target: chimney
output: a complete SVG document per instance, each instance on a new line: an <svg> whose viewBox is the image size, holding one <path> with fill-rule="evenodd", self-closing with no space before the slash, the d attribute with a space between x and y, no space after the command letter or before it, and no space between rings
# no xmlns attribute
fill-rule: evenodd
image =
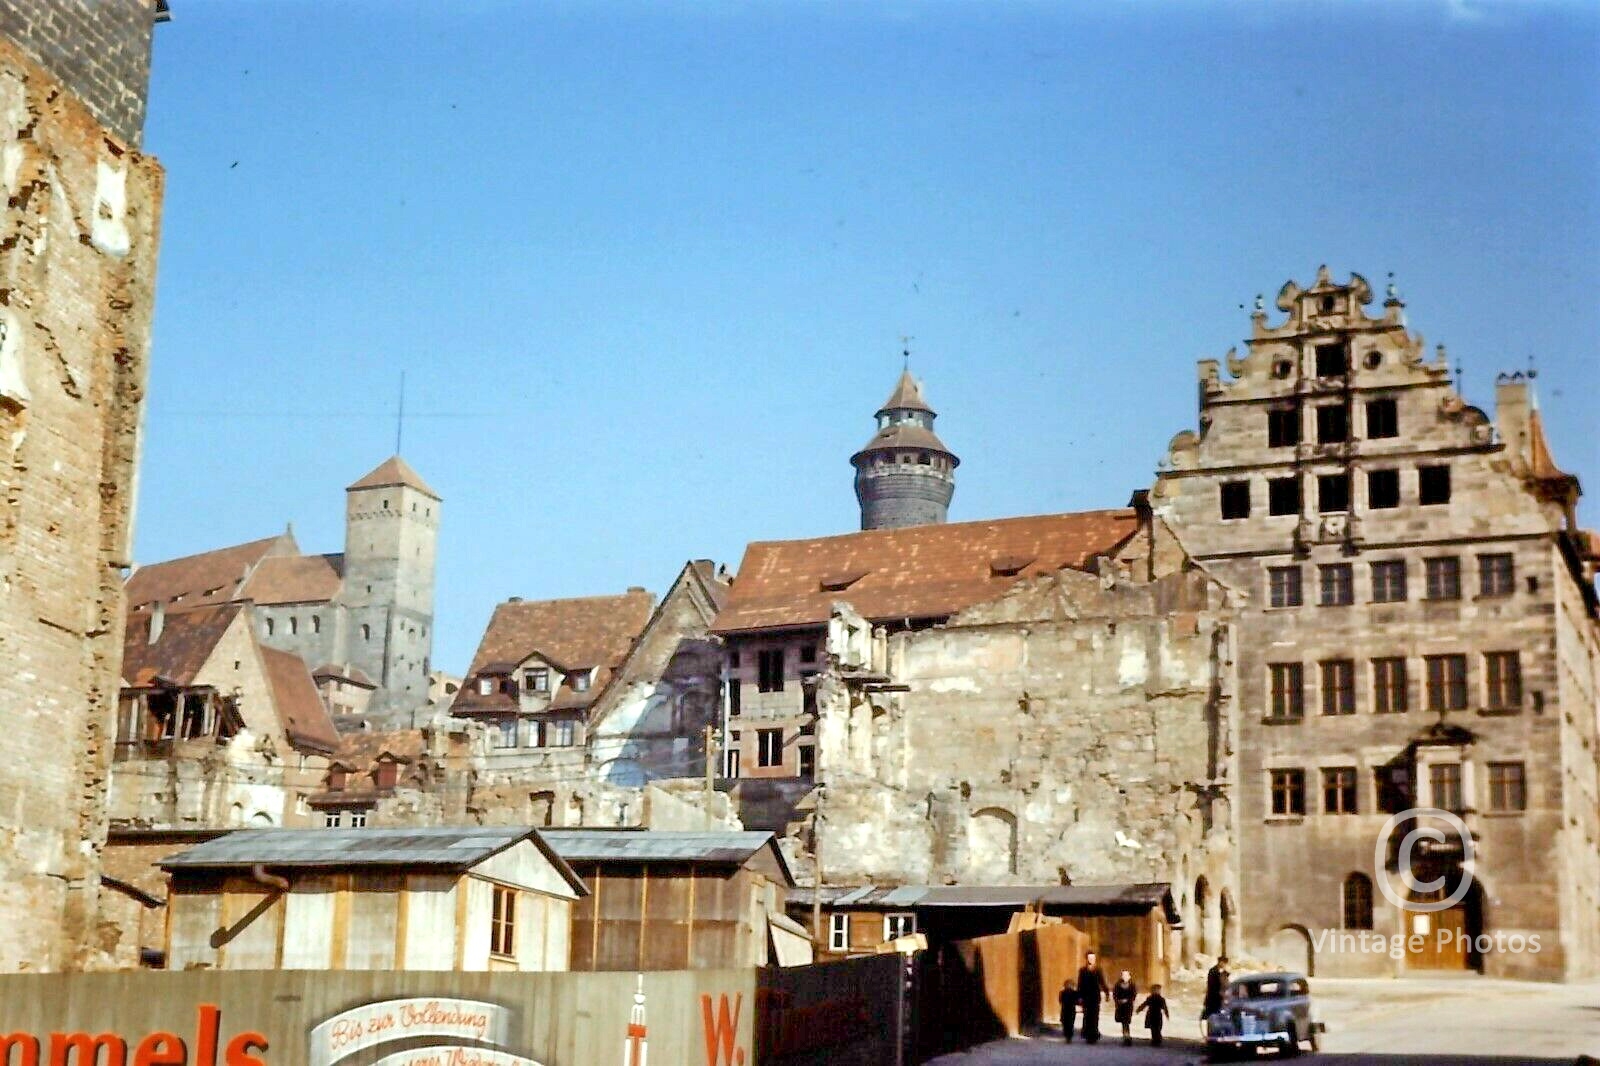
<svg viewBox="0 0 1600 1066"><path fill-rule="evenodd" d="M152 645L159 640L164 629L165 611L165 602L157 599L151 606L149 627L147 643Z"/></svg>

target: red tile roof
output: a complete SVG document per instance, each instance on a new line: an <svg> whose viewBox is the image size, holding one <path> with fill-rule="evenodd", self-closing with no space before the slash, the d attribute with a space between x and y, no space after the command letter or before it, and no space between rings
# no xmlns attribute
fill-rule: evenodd
<svg viewBox="0 0 1600 1066"><path fill-rule="evenodd" d="M399 456L395 454L368 474L347 486L347 491L352 490L381 487L400 486L410 487L438 501L442 498Z"/></svg>
<svg viewBox="0 0 1600 1066"><path fill-rule="evenodd" d="M337 595L341 587L342 554L300 556L274 556L263 559L249 577L241 595L263 605L328 602Z"/></svg>
<svg viewBox="0 0 1600 1066"><path fill-rule="evenodd" d="M308 748L331 753L340 747L340 739L303 660L293 654L258 645L266 675L273 694L274 710L291 744L298 748Z"/></svg>
<svg viewBox="0 0 1600 1066"><path fill-rule="evenodd" d="M291 534L286 533L256 541L140 567L133 572L125 586L128 605L137 607L156 601L183 607L227 602L236 598L242 583L262 560L273 555L299 554Z"/></svg>
<svg viewBox="0 0 1600 1066"><path fill-rule="evenodd" d="M463 711L481 703L476 709L514 709L516 701L498 692L490 696L479 696L471 679L493 665L500 669L513 667L536 653L564 670L596 668L587 692L572 692L563 682L552 695L551 708L586 706L605 685L612 669L622 662L649 619L654 602L651 594L639 588L620 595L537 601L510 600L497 606L455 702Z"/></svg>
<svg viewBox="0 0 1600 1066"><path fill-rule="evenodd" d="M161 629L156 640L151 642L148 635L156 614L150 611L130 612L125 631L122 675L125 683L136 686L148 686L158 678L173 686L184 687L192 685L226 631L245 605L233 602L178 611L163 610Z"/></svg>
<svg viewBox="0 0 1600 1066"><path fill-rule="evenodd" d="M711 628L721 633L826 624L833 602L844 600L872 621L947 617L967 607L998 597L1017 581L1064 568L1083 568L1093 557L1111 553L1138 530L1134 510L1118 509L974 522L903 527L804 540L753 543L748 546L725 605Z"/></svg>

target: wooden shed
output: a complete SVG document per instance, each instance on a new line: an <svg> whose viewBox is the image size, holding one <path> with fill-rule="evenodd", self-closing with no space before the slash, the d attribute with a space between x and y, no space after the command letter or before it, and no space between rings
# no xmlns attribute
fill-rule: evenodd
<svg viewBox="0 0 1600 1066"><path fill-rule="evenodd" d="M501 971L560 971L568 969L571 909L588 892L580 879L534 829L523 827L249 830L227 833L167 858L158 864L170 874L166 955L168 968Z"/></svg>
<svg viewBox="0 0 1600 1066"><path fill-rule="evenodd" d="M553 848L583 879L592 893L576 902L572 910L572 970L635 970L639 971L737 967L810 961L809 941L803 929L784 915L786 897L795 882L771 832L691 832L552 828L544 831Z"/></svg>

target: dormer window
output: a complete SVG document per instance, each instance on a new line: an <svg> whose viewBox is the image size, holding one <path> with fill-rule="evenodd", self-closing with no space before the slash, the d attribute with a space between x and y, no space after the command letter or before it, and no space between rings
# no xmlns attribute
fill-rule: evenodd
<svg viewBox="0 0 1600 1066"><path fill-rule="evenodd" d="M483 696L492 695L494 691L494 682L492 678L486 677L478 678L478 693Z"/></svg>
<svg viewBox="0 0 1600 1066"><path fill-rule="evenodd" d="M582 670L567 674L567 681L573 692L585 692L589 690L592 670Z"/></svg>
<svg viewBox="0 0 1600 1066"><path fill-rule="evenodd" d="M392 789L397 785L399 765L395 760L386 758L379 761L374 772L375 785L380 789Z"/></svg>
<svg viewBox="0 0 1600 1066"><path fill-rule="evenodd" d="M532 668L524 671L524 689L529 692L543 694L549 692L549 670L545 668Z"/></svg>
<svg viewBox="0 0 1600 1066"><path fill-rule="evenodd" d="M341 766L334 766L329 768L327 779L327 790L331 792L341 792L346 788L347 780L347 770Z"/></svg>

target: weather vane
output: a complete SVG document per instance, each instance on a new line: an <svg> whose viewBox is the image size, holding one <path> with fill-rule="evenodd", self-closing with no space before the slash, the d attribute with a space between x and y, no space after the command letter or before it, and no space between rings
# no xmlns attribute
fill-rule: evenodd
<svg viewBox="0 0 1600 1066"><path fill-rule="evenodd" d="M906 335L902 335L900 339L902 346L903 368L909 369L910 347L910 342L916 338Z"/></svg>

